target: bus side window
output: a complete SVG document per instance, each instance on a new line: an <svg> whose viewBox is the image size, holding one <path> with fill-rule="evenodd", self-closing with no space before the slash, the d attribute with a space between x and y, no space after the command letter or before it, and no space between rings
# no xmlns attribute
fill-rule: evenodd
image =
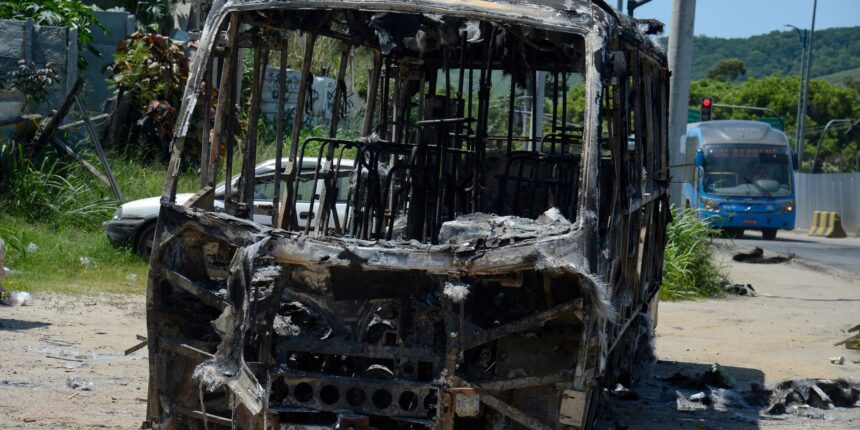
<svg viewBox="0 0 860 430"><path fill-rule="evenodd" d="M684 150L685 154L685 166L684 170L685 174L684 182L693 182L699 178L698 166L696 166L695 160L698 149L698 141L696 136L687 136Z"/></svg>

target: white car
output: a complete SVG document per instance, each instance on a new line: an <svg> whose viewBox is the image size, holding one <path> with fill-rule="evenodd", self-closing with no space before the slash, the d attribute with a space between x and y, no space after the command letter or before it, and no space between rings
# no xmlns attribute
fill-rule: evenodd
<svg viewBox="0 0 860 430"><path fill-rule="evenodd" d="M111 220L104 222L103 226L110 241L116 245L129 246L141 256L148 257L152 246L160 204L160 197L151 197L125 203L117 209ZM272 204L274 195L274 176L276 161L272 159L257 165L255 169L256 182L254 188L254 221L263 225L271 225ZM313 187L313 173L317 160L305 158L301 176L305 179L299 182L296 207L298 214L298 222L300 226L305 226L309 217L314 218L309 212L310 197ZM341 221L345 218L349 186L349 176L353 169L353 160L343 159L340 164L337 182L336 210ZM225 184L221 183L216 187L214 196L216 210L224 207ZM318 178L314 200L314 212L318 209L320 194L323 188L322 180ZM191 193L176 194L176 204L184 204L193 194ZM233 178L231 192L237 192L238 174ZM286 184L282 180L281 187L282 193Z"/></svg>

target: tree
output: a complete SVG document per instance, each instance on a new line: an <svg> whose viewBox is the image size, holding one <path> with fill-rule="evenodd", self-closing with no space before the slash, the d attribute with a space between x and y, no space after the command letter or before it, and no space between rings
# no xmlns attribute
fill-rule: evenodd
<svg viewBox="0 0 860 430"><path fill-rule="evenodd" d="M740 83L723 82L711 79L702 79L691 83L689 106L697 109L702 98L707 97L713 98L716 103L759 107L771 109L785 120L787 127L786 134L793 138L797 120L796 114L797 110L799 77L773 75L758 79L748 79ZM810 98L807 110L807 127L805 135L804 160L811 162L821 133L825 124L833 119L860 118L860 100L855 89L821 80L811 80L810 85ZM840 127L838 132L831 127L831 131L823 138L820 157L824 171L837 172L852 171L860 167L860 132L844 133L846 127ZM716 108L713 114L715 119L757 119L763 115L754 111Z"/></svg>
<svg viewBox="0 0 860 430"><path fill-rule="evenodd" d="M740 59L734 58L722 60L709 70L707 74L708 78L716 81L731 82L736 80L746 74L746 69L744 68L744 64Z"/></svg>

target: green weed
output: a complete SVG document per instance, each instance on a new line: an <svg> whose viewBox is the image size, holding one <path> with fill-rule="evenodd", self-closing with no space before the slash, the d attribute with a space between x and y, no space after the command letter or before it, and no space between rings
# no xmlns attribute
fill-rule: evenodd
<svg viewBox="0 0 860 430"><path fill-rule="evenodd" d="M679 210L673 207L673 219L668 228L668 240L665 250L663 269L663 279L660 295L661 300L687 300L708 297L717 297L723 294L722 286L727 281L725 276L715 260L713 239L720 233L698 219L695 209Z"/></svg>
<svg viewBox="0 0 860 430"><path fill-rule="evenodd" d="M0 179L0 187L4 194L0 200L0 212L25 219L31 222L42 222L54 225L70 225L85 228L106 218L116 206L116 201L106 195L103 190L91 186L78 170L53 158L45 157L35 163L25 157L23 146L4 144L0 149L0 160L6 172Z"/></svg>

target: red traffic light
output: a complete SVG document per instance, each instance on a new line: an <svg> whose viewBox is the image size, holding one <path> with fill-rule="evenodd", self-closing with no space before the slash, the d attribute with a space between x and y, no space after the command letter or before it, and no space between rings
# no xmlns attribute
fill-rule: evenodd
<svg viewBox="0 0 860 430"><path fill-rule="evenodd" d="M700 121L711 121L712 100L709 98L703 98L701 102L700 117Z"/></svg>

